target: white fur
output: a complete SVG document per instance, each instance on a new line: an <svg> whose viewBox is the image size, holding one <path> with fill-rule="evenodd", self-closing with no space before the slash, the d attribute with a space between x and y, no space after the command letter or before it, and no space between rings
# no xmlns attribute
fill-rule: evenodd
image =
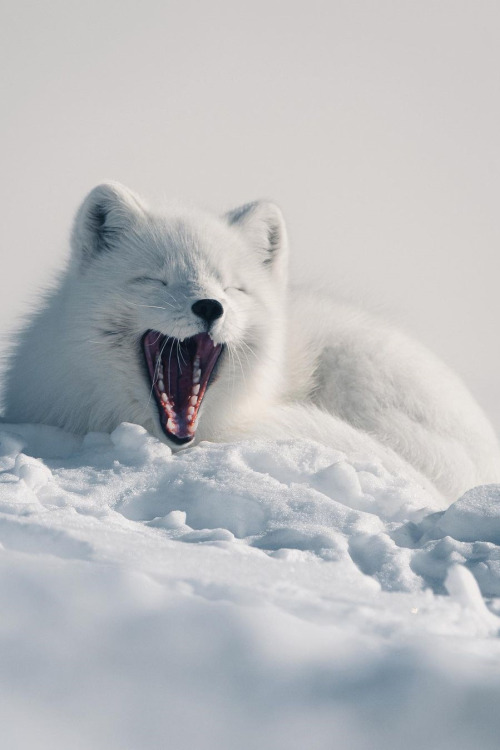
<svg viewBox="0 0 500 750"><path fill-rule="evenodd" d="M153 329L182 340L205 329L190 307L201 298L219 299L225 310L210 332L214 341L226 345L214 383L209 387L201 408L196 440L226 440L253 435L269 437L311 437L341 450L373 456L393 470L430 482L450 501L473 485L500 481L500 455L493 429L461 381L424 348L372 317L306 289L287 288L287 237L279 208L267 202L252 203L220 218L196 211L180 210L157 214L147 209L137 196L115 182L96 187L82 204L73 227L71 259L57 289L47 296L46 303L21 334L7 373L5 419L14 422L39 422L58 425L74 432L109 431L124 421L139 423L165 442L145 372L139 341L146 330Z"/></svg>

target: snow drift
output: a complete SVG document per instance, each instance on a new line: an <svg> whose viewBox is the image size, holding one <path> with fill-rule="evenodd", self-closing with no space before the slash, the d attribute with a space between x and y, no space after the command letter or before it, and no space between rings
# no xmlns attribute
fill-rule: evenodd
<svg viewBox="0 0 500 750"><path fill-rule="evenodd" d="M391 474L374 461L345 455L311 441L249 441L229 445L207 444L176 454L135 425L122 424L111 436L93 432L82 439L46 426L0 425L0 631L2 748L62 750L128 750L164 748L286 748L372 750L379 748L497 748L500 728L500 642L500 485L475 488L445 510L420 487Z"/></svg>

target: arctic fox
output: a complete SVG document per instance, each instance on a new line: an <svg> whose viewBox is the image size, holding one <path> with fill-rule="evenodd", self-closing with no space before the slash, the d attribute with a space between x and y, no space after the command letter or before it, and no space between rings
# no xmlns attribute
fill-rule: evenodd
<svg viewBox="0 0 500 750"><path fill-rule="evenodd" d="M451 502L470 486L500 481L500 453L492 427L461 381L422 346L368 315L307 289L289 287L287 277L287 237L282 214L274 204L262 201L248 204L220 217L192 210L150 211L134 193L115 182L94 187L78 211L72 234L72 254L59 284L21 334L10 362L5 391L5 420L12 422L40 422L59 426L73 432L110 431L123 421L138 423L176 450L202 440L225 441L248 436L312 438L338 449L379 459L390 469L417 476Z"/></svg>

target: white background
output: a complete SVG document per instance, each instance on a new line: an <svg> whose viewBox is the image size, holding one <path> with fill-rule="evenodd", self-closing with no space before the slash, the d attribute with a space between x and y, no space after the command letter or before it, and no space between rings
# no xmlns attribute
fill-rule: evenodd
<svg viewBox="0 0 500 750"><path fill-rule="evenodd" d="M2 279L0 301L0 329L7 331L65 255L72 215L86 192L97 182L110 178L123 182L154 202L177 197L219 211L261 196L275 199L284 211L290 229L295 277L314 276L388 314L425 342L460 372L500 428L498 253L500 236L498 209L500 106L500 7L497 2L425 1L233 2L75 2L47 0L42 3L15 1L1 4L0 43L2 86L0 99Z"/></svg>

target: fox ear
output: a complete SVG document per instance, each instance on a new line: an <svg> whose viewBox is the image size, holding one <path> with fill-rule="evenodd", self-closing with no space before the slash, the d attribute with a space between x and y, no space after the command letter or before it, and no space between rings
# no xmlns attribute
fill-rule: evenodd
<svg viewBox="0 0 500 750"><path fill-rule="evenodd" d="M281 211L274 203L266 201L257 201L240 207L228 213L226 217L229 224L238 228L246 237L250 243L260 255L264 265L270 267L275 274L286 275L288 248L287 236L285 224Z"/></svg>
<svg viewBox="0 0 500 750"><path fill-rule="evenodd" d="M108 182L97 186L88 194L77 212L73 228L71 240L73 252L87 263L100 253L108 251L115 247L121 234L133 225L135 219L139 216L144 214L144 207L137 196L119 183L113 182Z"/></svg>

